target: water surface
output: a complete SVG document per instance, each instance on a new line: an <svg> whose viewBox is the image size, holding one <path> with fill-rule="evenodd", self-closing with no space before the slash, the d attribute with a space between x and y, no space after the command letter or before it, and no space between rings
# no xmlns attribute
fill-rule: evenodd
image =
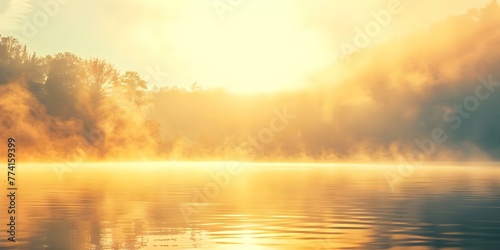
<svg viewBox="0 0 500 250"><path fill-rule="evenodd" d="M470 164L466 166L417 166L413 174L402 179L395 189L390 188L384 175L388 170L396 172L396 167L387 165L279 164L258 164L242 163L231 165L233 172L228 172L228 163L119 163L115 164L81 164L58 179L53 167L48 164L18 165L18 208L17 243L7 242L4 229L0 248L5 249L419 249L500 249L500 168L481 164ZM8 207L4 198L1 207Z"/></svg>

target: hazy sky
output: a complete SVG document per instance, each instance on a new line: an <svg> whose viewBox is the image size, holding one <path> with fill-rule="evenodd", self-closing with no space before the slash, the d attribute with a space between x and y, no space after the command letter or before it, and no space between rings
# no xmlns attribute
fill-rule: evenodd
<svg viewBox="0 0 500 250"><path fill-rule="evenodd" d="M311 73L333 62L341 52L341 43L353 44L357 28L364 29L374 18L370 13L384 10L392 2L399 2L401 11L391 16L391 21L374 36L370 45L444 19L451 15L464 13L470 8L484 6L490 0L420 0L353 0L349 1L327 0L184 0L180 1L158 0L46 0L51 3L68 2L44 9L38 0L3 0L0 5L0 35L14 35L27 44L31 50L43 54L49 54L68 51L83 57L97 56L107 59L120 70L137 70L148 82L163 85L189 86L195 81L206 87L224 87L232 91L245 92L269 91L299 87ZM30 33L35 37L26 37L17 25L28 19L38 31Z"/></svg>

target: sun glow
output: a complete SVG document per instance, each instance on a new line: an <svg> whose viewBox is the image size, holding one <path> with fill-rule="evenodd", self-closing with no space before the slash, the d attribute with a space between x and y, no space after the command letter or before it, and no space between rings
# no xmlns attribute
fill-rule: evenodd
<svg viewBox="0 0 500 250"><path fill-rule="evenodd" d="M207 87L223 87L230 91L239 93L258 92L269 92L282 89L292 89L297 87L312 73L329 64L332 58L327 41L319 31L307 28L303 25L301 15L289 1L250 1L233 8L233 12L226 12L223 21L217 16L217 12L208 1L204 3L196 2L189 2L180 12L179 16L165 27L165 35L172 47L168 53L174 53L176 57L182 58L183 65L180 65L192 79ZM144 29L152 28L145 25Z"/></svg>

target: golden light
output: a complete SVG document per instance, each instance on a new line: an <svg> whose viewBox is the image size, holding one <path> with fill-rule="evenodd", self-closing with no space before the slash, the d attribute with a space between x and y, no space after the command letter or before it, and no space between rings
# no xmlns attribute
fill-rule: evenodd
<svg viewBox="0 0 500 250"><path fill-rule="evenodd" d="M183 63L179 67L194 80L207 87L224 87L230 91L242 93L255 92L267 92L298 87L308 75L332 62L327 41L320 32L305 27L302 22L302 17L291 1L249 1L233 8L231 12L226 12L223 20L219 19L216 9L210 3L188 2L180 12L176 19L169 22L165 29L163 37L172 46L164 57L178 57Z"/></svg>

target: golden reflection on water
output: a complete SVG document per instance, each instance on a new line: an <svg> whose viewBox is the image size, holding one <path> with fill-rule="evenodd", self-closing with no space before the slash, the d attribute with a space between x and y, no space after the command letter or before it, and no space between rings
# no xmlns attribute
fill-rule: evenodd
<svg viewBox="0 0 500 250"><path fill-rule="evenodd" d="M499 212L500 169L489 166L418 166L412 175L405 178L394 191L390 189L383 174L395 168L389 165L267 164L240 163L241 172L229 176L226 185L218 185L219 191L212 197L199 198L205 187L215 183L214 174L226 170L227 163L136 163L86 164L66 173L60 181L53 168L46 164L18 165L18 243L1 242L1 249L242 249L432 249L437 246L446 249L462 249L469 244L482 244L487 247L499 243ZM197 208L186 216L182 208ZM473 231L489 226L492 230Z"/></svg>

